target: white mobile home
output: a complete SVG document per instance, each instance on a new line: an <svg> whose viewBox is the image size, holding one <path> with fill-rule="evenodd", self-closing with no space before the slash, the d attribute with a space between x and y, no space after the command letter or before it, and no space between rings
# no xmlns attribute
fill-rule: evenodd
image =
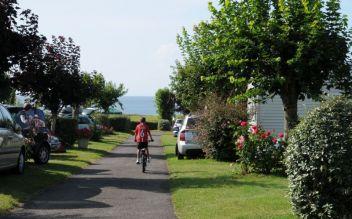
<svg viewBox="0 0 352 219"><path fill-rule="evenodd" d="M248 101L248 108L250 117L249 119L252 124L256 124L261 126L265 129L270 130L274 130L277 132L284 132L284 113L282 101L279 96L275 96L272 100L270 99L265 103L255 103L252 101ZM307 112L320 105L320 102L316 102L310 99L306 99L305 101L298 101L298 113L299 117L304 116ZM329 91L329 96L338 95L340 93L336 90Z"/></svg>

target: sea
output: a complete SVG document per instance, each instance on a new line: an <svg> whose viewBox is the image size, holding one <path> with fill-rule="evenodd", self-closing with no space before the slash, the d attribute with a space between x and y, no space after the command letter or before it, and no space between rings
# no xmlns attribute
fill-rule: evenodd
<svg viewBox="0 0 352 219"><path fill-rule="evenodd" d="M120 101L123 105L123 110L122 110L118 108L116 109L122 111L123 114L128 114L149 115L157 115L155 101L154 102L154 97L150 96L124 96L119 99Z"/></svg>

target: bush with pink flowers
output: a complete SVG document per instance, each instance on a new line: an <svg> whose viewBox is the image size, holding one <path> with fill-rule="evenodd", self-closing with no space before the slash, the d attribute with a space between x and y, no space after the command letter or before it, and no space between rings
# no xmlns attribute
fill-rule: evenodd
<svg viewBox="0 0 352 219"><path fill-rule="evenodd" d="M283 169L283 155L285 148L286 144L284 140L284 135L280 133L276 135L270 131L266 131L259 127L255 125L250 125L244 121L240 121L241 130L235 134L239 136L236 142L236 151L244 173L247 173L251 171L267 174L271 172L274 169L282 171Z"/></svg>
<svg viewBox="0 0 352 219"><path fill-rule="evenodd" d="M221 161L234 161L237 159L236 154L235 145L233 144L234 140L234 133L239 126L239 121L247 117L245 109L243 105L227 103L224 99L222 102L220 97L213 95L211 95L205 99L205 105L204 109L198 112L199 118L197 126L198 134L198 141L203 147L203 152L205 153L205 157L215 159Z"/></svg>

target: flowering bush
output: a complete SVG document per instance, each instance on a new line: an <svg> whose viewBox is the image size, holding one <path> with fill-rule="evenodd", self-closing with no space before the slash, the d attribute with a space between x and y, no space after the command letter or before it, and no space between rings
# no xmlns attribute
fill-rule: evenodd
<svg viewBox="0 0 352 219"><path fill-rule="evenodd" d="M198 135L198 140L203 147L203 151L206 157L218 160L225 161L235 161L236 159L234 140L234 133L239 125L238 126L239 121L246 117L245 107L238 105L228 103L220 98L216 96L210 95L205 101L205 106L206 106L203 110L198 112L199 118L197 125Z"/></svg>
<svg viewBox="0 0 352 219"><path fill-rule="evenodd" d="M242 165L243 172L248 173L250 170L250 168L256 172L267 174L271 172L273 168L279 169L283 169L283 155L285 148L286 144L284 140L284 136L281 132L277 135L273 135L270 131L266 131L255 125L249 126L247 122L241 120L240 127L242 127L239 132L235 133L239 136L236 142L236 146L237 154Z"/></svg>
<svg viewBox="0 0 352 219"><path fill-rule="evenodd" d="M76 132L78 138L81 139L90 139L92 136L93 135L92 130L88 129L90 128L85 128L83 129L78 129Z"/></svg>

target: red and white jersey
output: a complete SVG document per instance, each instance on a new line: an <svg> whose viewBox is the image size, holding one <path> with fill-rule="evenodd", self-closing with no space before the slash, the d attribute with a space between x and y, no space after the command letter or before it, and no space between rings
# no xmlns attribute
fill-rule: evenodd
<svg viewBox="0 0 352 219"><path fill-rule="evenodd" d="M138 142L148 142L148 135L150 131L149 132L149 128L145 123L141 123L137 125L135 129L135 134L137 143Z"/></svg>

